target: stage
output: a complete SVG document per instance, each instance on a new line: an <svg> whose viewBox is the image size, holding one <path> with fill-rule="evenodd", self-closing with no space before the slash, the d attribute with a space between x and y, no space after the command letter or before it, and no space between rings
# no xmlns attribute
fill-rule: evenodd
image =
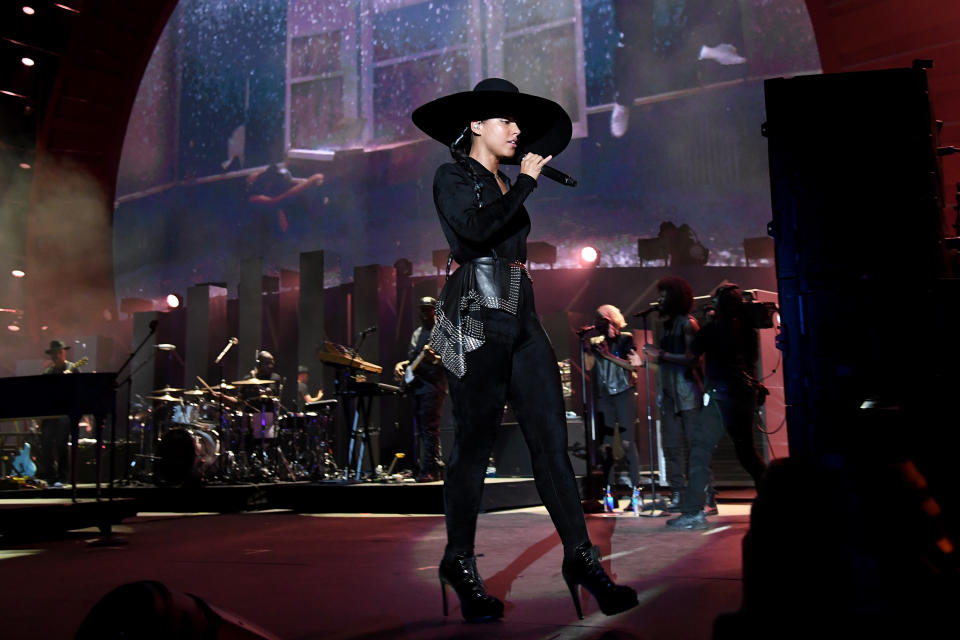
<svg viewBox="0 0 960 640"><path fill-rule="evenodd" d="M96 548L83 542L100 539L95 528L50 541L5 546L0 553L5 579L0 593L6 637L70 638L93 605L114 588L138 580L156 580L175 592L188 593L286 640L326 638L352 639L527 638L681 639L710 637L715 616L738 609L741 596L741 540L748 527L749 503L723 503L707 531L673 531L664 526L665 518L640 518L628 513L587 515L591 539L602 549L605 567L618 582L631 585L639 591L640 606L617 616L604 617L589 594L582 592L585 620L578 620L560 573L562 551L551 521L542 506L480 514L477 543L478 565L489 592L505 601L506 611L503 621L470 625L463 623L454 596L449 618L443 618L436 571L446 536L440 515L362 514L278 511L219 514L141 513L112 528L123 544ZM344 487L352 494L366 494L376 486ZM393 487L396 495L421 487Z"/></svg>

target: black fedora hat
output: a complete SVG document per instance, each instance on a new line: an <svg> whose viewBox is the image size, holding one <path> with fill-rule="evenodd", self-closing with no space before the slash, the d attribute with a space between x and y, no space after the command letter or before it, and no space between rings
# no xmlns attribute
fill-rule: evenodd
<svg viewBox="0 0 960 640"><path fill-rule="evenodd" d="M438 98L417 108L412 114L413 123L430 137L448 146L457 140L469 122L494 117L510 116L515 119L520 129L517 152L512 158L504 158L500 161L505 164L518 164L524 153L530 152L545 156L550 155L556 156L566 148L572 136L572 121L560 104L546 98L522 93L512 82L499 78L487 78L478 83L472 91L460 92Z"/></svg>
<svg viewBox="0 0 960 640"><path fill-rule="evenodd" d="M60 340L51 340L49 348L44 353L52 355L56 351L63 350L67 350L72 347Z"/></svg>

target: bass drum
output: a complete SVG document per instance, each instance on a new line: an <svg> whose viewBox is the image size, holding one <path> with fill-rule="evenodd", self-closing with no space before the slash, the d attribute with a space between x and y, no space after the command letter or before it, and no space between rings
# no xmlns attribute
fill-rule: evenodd
<svg viewBox="0 0 960 640"><path fill-rule="evenodd" d="M156 468L156 483L163 485L179 485L203 480L206 474L214 469L219 457L219 449L216 437L216 433L202 429L186 428L172 428L163 437L158 446Z"/></svg>

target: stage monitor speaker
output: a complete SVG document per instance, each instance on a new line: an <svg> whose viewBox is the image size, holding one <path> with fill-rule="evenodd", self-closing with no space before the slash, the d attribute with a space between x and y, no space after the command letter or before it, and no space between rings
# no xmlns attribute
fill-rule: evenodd
<svg viewBox="0 0 960 640"><path fill-rule="evenodd" d="M503 422L501 426L493 450L493 455L497 477L532 477L533 475L529 451L518 423L514 422ZM582 420L578 418L567 420L567 447L569 459L576 475L581 476L586 474L586 466L584 442L584 428Z"/></svg>
<svg viewBox="0 0 960 640"><path fill-rule="evenodd" d="M104 638L128 638L132 640L192 640L202 638L208 640L278 640L278 637L246 621L239 616L212 605L195 595L174 591L158 581L144 580L123 585L106 594L91 610L81 624L76 635L76 640L100 640Z"/></svg>

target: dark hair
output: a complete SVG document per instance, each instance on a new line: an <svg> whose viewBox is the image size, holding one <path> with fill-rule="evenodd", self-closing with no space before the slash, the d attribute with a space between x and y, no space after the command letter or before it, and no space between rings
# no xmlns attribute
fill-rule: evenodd
<svg viewBox="0 0 960 640"><path fill-rule="evenodd" d="M474 168L468 160L468 156L472 143L472 135L469 124L464 127L460 135L450 144L449 148L452 158L466 170L473 180L475 193L478 207L482 206L480 178Z"/></svg>
<svg viewBox="0 0 960 640"><path fill-rule="evenodd" d="M666 276L658 281L656 286L658 290L667 292L669 294L662 310L668 315L673 316L688 315L693 307L694 292L690 284L684 279L678 276Z"/></svg>
<svg viewBox="0 0 960 640"><path fill-rule="evenodd" d="M742 320L744 313L744 304L742 291L738 284L726 282L718 287L714 292L713 296L716 312L718 319L728 322L735 320Z"/></svg>

